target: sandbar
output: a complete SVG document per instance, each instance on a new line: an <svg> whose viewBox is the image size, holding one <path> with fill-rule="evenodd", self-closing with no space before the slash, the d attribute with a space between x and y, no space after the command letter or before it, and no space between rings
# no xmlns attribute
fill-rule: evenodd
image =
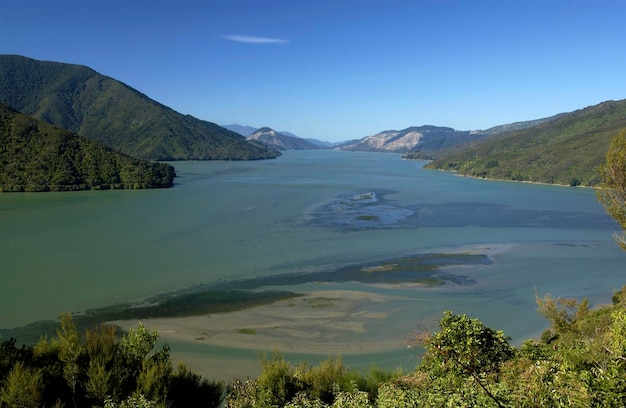
<svg viewBox="0 0 626 408"><path fill-rule="evenodd" d="M165 341L202 343L203 344L257 350L278 350L282 352L305 353L332 355L392 350L402 346L402 342L395 338L387 338L384 332L373 333L367 329L369 325L386 319L390 312L385 310L385 304L390 301L389 297L368 292L341 290L320 290L306 293L302 296L265 305L232 312L188 317L154 318L143 320L144 325L149 329L158 331L160 338ZM137 320L126 320L109 322L126 330L137 327Z"/></svg>

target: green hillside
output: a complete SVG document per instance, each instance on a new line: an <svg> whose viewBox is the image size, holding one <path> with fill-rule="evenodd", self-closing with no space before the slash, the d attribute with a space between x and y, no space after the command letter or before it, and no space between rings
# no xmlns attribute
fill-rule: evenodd
<svg viewBox="0 0 626 408"><path fill-rule="evenodd" d="M175 175L173 166L162 163L154 163L132 158L114 151L99 143L17 112L5 105L0 104L0 191L62 191L96 189L147 188L171 187Z"/></svg>
<svg viewBox="0 0 626 408"><path fill-rule="evenodd" d="M0 55L0 102L28 115L101 142L128 155L151 160L245 160L275 158L281 154L277 151L257 143L246 141L244 137L212 123L200 120L188 115L183 115L150 99L145 95L114 79L104 76L85 66L43 61L12 55Z"/></svg>
<svg viewBox="0 0 626 408"><path fill-rule="evenodd" d="M477 177L571 185L596 185L600 179L597 168L604 158L612 137L621 129L626 127L626 100L610 101L558 116L552 120L531 128L499 134L476 142L456 147L440 154L438 159L428 164L426 168L456 171L461 174Z"/></svg>

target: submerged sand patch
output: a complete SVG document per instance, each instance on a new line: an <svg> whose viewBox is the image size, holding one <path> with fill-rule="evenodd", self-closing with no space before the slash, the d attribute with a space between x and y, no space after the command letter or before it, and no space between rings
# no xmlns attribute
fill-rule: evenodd
<svg viewBox="0 0 626 408"><path fill-rule="evenodd" d="M301 352L325 354L341 354L358 353L396 349L402 345L398 340L385 338L385 333L370 333L367 329L368 324L385 319L389 316L390 311L384 311L384 306L389 300L387 296L358 291L338 290L340 291L315 291L306 293L301 297L279 301L272 304L232 312L189 317L155 318L143 320L144 325L152 330L157 330L164 341L172 340L255 350L279 350L283 352ZM110 322L127 330L137 326L136 319Z"/></svg>

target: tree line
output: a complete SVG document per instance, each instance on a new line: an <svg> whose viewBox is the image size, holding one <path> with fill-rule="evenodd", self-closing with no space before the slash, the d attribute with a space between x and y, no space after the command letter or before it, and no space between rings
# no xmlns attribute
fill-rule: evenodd
<svg viewBox="0 0 626 408"><path fill-rule="evenodd" d="M174 168L167 163L150 162L130 157L114 151L106 146L63 129L58 128L17 112L5 105L0 104L0 191L9 192L36 191L67 191L97 189L126 189L172 187L175 174Z"/></svg>

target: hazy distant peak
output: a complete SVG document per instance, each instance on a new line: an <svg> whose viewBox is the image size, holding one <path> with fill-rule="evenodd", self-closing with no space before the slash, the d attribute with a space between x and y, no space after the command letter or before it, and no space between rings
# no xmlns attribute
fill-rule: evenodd
<svg viewBox="0 0 626 408"><path fill-rule="evenodd" d="M257 131L257 128L249 126L242 125L236 124L231 124L229 125L220 125L223 127L231 131L233 131L245 137L247 137L253 133Z"/></svg>
<svg viewBox="0 0 626 408"><path fill-rule="evenodd" d="M249 140L253 140L261 142L271 147L281 150L312 150L319 149L320 147L304 139L298 137L286 135L276 131L268 127L261 127L246 138Z"/></svg>

